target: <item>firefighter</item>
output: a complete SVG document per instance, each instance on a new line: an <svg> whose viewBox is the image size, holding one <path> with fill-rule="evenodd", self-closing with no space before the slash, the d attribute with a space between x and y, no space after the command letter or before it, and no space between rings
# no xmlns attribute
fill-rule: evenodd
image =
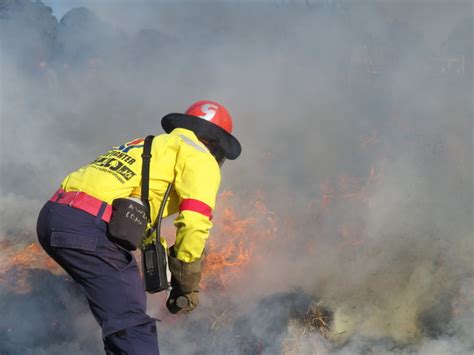
<svg viewBox="0 0 474 355"><path fill-rule="evenodd" d="M111 240L107 228L112 212L113 199L140 195L143 139L137 139L125 144L115 147L89 164L66 176L53 196L43 207L38 217L37 230L39 242L48 254L83 288L92 313L102 329L102 335L106 354L159 354L155 320L146 314L146 296L135 258L129 250ZM212 214L220 182L220 167L225 159L236 159L241 153L240 143L232 134L232 120L227 110L220 104L210 101L199 101L190 106L185 113L171 113L162 118L161 124L166 133L155 137L152 142L150 167L149 194L151 225L157 213L169 184L173 186L169 199L165 202L164 217L177 213L175 221L176 233L174 245L169 248L168 262L172 277L172 288L166 304L171 313L191 312L198 304L198 286L201 275L201 262L205 244L212 226ZM188 301L184 308L177 307L176 299L183 295Z"/></svg>

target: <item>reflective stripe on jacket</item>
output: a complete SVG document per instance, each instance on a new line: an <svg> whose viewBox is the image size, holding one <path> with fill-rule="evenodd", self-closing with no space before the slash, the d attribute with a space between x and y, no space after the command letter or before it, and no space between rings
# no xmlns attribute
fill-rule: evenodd
<svg viewBox="0 0 474 355"><path fill-rule="evenodd" d="M211 219L221 178L219 166L213 157L192 131L177 127L169 134L162 134L154 138L151 153L149 191L152 223L154 223L165 192L169 184L173 182L173 189L165 206L163 217L178 213L175 223L177 228L175 246L178 259L187 262L191 262L201 257L212 225ZM113 148L89 164L70 174L63 180L61 187L66 191L82 191L110 204L117 198L141 195L141 177L143 138Z"/></svg>

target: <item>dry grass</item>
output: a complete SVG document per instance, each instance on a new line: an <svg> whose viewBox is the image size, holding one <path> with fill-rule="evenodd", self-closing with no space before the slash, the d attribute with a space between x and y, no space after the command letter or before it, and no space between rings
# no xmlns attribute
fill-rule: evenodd
<svg viewBox="0 0 474 355"><path fill-rule="evenodd" d="M283 340L282 345L281 354L285 355L304 354L308 353L315 354L326 354L330 352L332 347L332 343L330 329L333 318L333 314L329 309L318 302L313 302L309 307L307 312L301 316L291 320L288 326L288 336Z"/></svg>

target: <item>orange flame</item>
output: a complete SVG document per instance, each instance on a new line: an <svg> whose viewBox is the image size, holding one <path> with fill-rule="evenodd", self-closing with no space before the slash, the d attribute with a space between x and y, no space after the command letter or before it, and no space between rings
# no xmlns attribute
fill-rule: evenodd
<svg viewBox="0 0 474 355"><path fill-rule="evenodd" d="M237 282L248 270L253 263L267 257L272 251L272 242L276 237L279 227L286 232L279 231L288 240L298 233L298 225L289 217L285 219L277 218L276 214L270 210L265 202L265 195L261 192L254 193L247 201L237 196L231 191L224 191L218 197L219 213L216 214L212 234L207 243L206 254L203 264L203 274L201 289L214 289L225 291L233 282ZM343 174L332 180L328 179L320 185L321 198L309 203L309 215L315 208L317 213L312 220L313 225L321 223L322 218L328 217L332 212L338 213L338 209L330 206L345 203L367 204L373 185L380 182L383 172L383 165L379 168L372 164L365 179ZM7 242L0 242L0 251L2 255L0 262L0 282L4 281L6 272L13 267L24 269L44 269L58 275L65 272L48 256L37 243L17 245ZM341 224L333 231L339 238L334 247L358 246L366 240L367 228L362 220L346 220L341 217ZM27 281L19 279L14 287L17 292L28 292ZM308 254L314 253L317 248L313 239L308 239L305 249ZM168 232L172 236L171 225ZM139 258L139 254L134 255Z"/></svg>
<svg viewBox="0 0 474 355"><path fill-rule="evenodd" d="M4 243L0 245L0 249L2 252L3 256L0 262L0 275L4 274L7 271L14 266L25 268L47 269L56 274L58 274L62 272L60 267L44 252L40 245L36 243L32 243L28 245L19 246L14 248L10 247L10 243Z"/></svg>
<svg viewBox="0 0 474 355"><path fill-rule="evenodd" d="M44 252L40 245L36 243L17 245L13 246L10 242L7 241L0 243L0 252L2 253L2 257L0 260L0 281L5 283L7 287L16 293L26 293L31 291L31 287L26 280L26 269L44 269L49 270L55 274L59 274L63 273L62 269ZM19 270L14 280L6 280L6 275L8 271L15 267Z"/></svg>
<svg viewBox="0 0 474 355"><path fill-rule="evenodd" d="M246 216L241 216L234 205L234 193L225 190L219 197L219 203L225 206L215 222L215 229L207 244L207 250L203 265L203 280L201 284L202 289L216 288L224 290L229 286L230 282L238 280L256 258L255 251L257 244L271 240L276 229L276 219L274 215L265 204L261 193L257 193L257 201L250 203Z"/></svg>

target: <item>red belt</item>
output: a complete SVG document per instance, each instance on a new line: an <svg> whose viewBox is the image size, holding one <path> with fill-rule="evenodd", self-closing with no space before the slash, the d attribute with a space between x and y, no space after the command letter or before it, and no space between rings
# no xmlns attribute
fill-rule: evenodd
<svg viewBox="0 0 474 355"><path fill-rule="evenodd" d="M109 222L112 214L112 206L103 201L98 199L83 192L76 191L72 191L66 192L60 188L55 193L50 200L50 201L68 205L71 207L79 209L88 213L94 216L98 216L100 212L102 214L101 219L106 222Z"/></svg>

